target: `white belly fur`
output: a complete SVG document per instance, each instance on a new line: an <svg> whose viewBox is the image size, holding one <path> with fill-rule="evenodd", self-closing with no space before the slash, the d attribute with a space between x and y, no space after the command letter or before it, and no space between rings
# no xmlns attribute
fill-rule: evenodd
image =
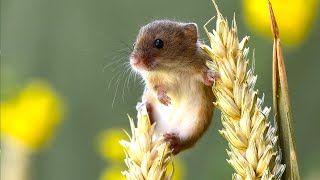
<svg viewBox="0 0 320 180"><path fill-rule="evenodd" d="M159 102L156 102L154 114L154 117L157 124L155 131L155 136L157 137L166 133L173 133L179 135L179 137L183 139L189 136L188 132L193 132L191 129L195 127L195 125L199 119L198 118L198 113L203 100L201 94L202 93L198 82L194 82L188 81L186 82L181 82L183 87L179 87L180 89L178 93L174 93L168 92L167 95L172 99L172 104L168 106L163 105Z"/></svg>

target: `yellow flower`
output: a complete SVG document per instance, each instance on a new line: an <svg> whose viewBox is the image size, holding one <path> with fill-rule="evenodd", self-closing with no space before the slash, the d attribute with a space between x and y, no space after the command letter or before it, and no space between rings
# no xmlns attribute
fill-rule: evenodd
<svg viewBox="0 0 320 180"><path fill-rule="evenodd" d="M52 135L55 129L56 125L60 122L61 116L61 103L59 99L55 93L45 82L36 81L31 83L20 92L17 97L1 102L0 106L1 128L1 134L4 137L8 137L17 141L25 145L28 149L32 150L36 150L40 148Z"/></svg>
<svg viewBox="0 0 320 180"><path fill-rule="evenodd" d="M277 21L279 29L281 40L284 44L293 46L297 45L303 41L307 36L310 32L311 28L314 23L318 8L319 0L271 0L271 1L273 8ZM259 0L243 0L242 3L244 11L244 16L245 20L250 27L254 30L263 35L271 37L270 22L267 1Z"/></svg>
<svg viewBox="0 0 320 180"><path fill-rule="evenodd" d="M100 134L98 140L100 153L104 156L103 157L109 160L118 161L119 163L119 161L123 162L123 160L125 157L122 146L119 143L120 140L124 139L128 139L128 138L122 129L108 129Z"/></svg>
<svg viewBox="0 0 320 180"><path fill-rule="evenodd" d="M121 172L122 168L117 166L116 166L109 168L105 169L100 177L100 180L126 180L126 177L121 174Z"/></svg>

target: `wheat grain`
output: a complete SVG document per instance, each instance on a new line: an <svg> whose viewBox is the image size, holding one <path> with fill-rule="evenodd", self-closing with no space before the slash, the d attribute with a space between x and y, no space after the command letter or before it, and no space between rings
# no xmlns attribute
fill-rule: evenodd
<svg viewBox="0 0 320 180"><path fill-rule="evenodd" d="M233 179L237 180L248 179L253 180L260 179L264 180L271 179L280 179L285 169L285 165L281 164L281 151L277 144L277 138L276 133L277 129L276 125L273 127L267 119L271 108L263 107L264 98L257 98L258 92L254 88L257 78L254 74L254 62L252 67L248 68L249 61L247 57L249 50L246 45L250 37L246 37L240 42L239 40L235 18L233 19L231 28L229 28L227 20L223 17L214 1L217 12L216 28L211 32L207 31L206 24L204 27L210 41L211 47L203 44L202 48L214 61L206 63L208 67L218 72L220 76L213 87L213 92L218 100L215 103L216 107L221 110L223 129L219 131L224 138L228 141L230 149L226 151L230 159L226 161L237 171L233 175Z"/></svg>
<svg viewBox="0 0 320 180"><path fill-rule="evenodd" d="M127 133L130 140L129 141L121 140L120 143L123 147L125 151L126 157L125 162L129 170L121 172L129 180L170 180L173 174L170 175L166 173L167 167L172 160L172 150L169 149L169 144L165 142L162 136L160 138L153 141L152 137L155 126L155 122L151 125L146 108L145 106L141 106L138 111L138 115L137 128L134 124L133 119L129 117L132 134L132 137Z"/></svg>

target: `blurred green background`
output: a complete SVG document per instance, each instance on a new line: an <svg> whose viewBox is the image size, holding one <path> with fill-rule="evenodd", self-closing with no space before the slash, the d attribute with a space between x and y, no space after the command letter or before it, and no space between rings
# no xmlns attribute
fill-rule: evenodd
<svg viewBox="0 0 320 180"><path fill-rule="evenodd" d="M174 1L166 0L158 1L138 0L134 1L123 0L1 0L1 101L13 93L17 84L21 84L34 78L41 78L46 80L53 86L63 99L67 108L63 123L59 127L53 140L43 151L33 157L32 180L81 180L98 179L101 173L109 164L102 158L97 149L97 135L102 131L109 128L120 128L129 129L129 123L126 113L135 117L135 105L140 99L143 88L139 80L135 81L132 77L127 88L125 84L127 75L117 76L128 69L124 66L118 67L128 59L128 53L124 52L129 50L140 27L152 20L165 18L183 21L196 22L199 26L200 38L206 40L202 25L209 19L216 14L211 1L188 1L178 0ZM315 22L311 29L311 33L303 43L293 48L285 47L284 51L295 125L298 155L302 179L315 179L320 178L315 173L320 170L319 116L320 98L320 61L319 57L320 37L320 19L318 13ZM198 144L192 149L180 155L185 165L185 179L230 179L233 169L225 162L227 144L217 131L221 129L220 112L216 111L213 123L208 131ZM266 106L272 106L271 68L272 48L272 40L268 40L257 35L246 26L242 16L241 1L218 1L221 12L230 19L236 14L240 36L248 35L252 37L249 46L255 49L256 59L256 72L258 79L256 87L260 93L265 92ZM270 114L269 121L274 118ZM116 64L110 64L118 60Z"/></svg>

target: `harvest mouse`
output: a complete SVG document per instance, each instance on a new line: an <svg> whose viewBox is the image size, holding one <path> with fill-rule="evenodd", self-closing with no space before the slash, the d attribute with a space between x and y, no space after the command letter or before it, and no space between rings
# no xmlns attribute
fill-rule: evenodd
<svg viewBox="0 0 320 180"><path fill-rule="evenodd" d="M212 92L212 86L216 76L216 72L207 68L205 62L210 59L201 49L198 39L198 34L197 25L193 23L185 23L167 20L156 20L142 27L137 36L130 59L130 63L133 69L141 75L145 83L145 89L142 98L141 104L146 105L151 122L156 122L155 133L156 137L163 136L167 142L169 142L174 154L193 146L203 134L210 124L213 114L213 102L215 98Z"/></svg>

